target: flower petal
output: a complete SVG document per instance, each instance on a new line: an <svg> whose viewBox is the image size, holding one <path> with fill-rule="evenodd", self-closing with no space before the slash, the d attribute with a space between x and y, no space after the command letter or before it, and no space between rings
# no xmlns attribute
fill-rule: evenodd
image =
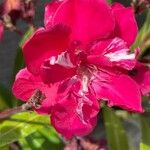
<svg viewBox="0 0 150 150"><path fill-rule="evenodd" d="M88 134L92 131L96 124L97 120L97 114L99 111L99 105L97 101L90 90L89 91L88 93L84 93L84 95L81 91L81 86L80 82L75 80L72 77L72 79L65 81L61 86L58 93L57 102L55 106L54 106L52 110L51 121L56 130L69 139L73 137L74 136L83 136Z"/></svg>
<svg viewBox="0 0 150 150"><path fill-rule="evenodd" d="M136 63L136 54L129 54L130 49L128 47L126 42L121 39L116 37L117 38L101 41L95 44L91 49L90 53L91 53L88 57L88 62L96 65L105 66L111 66L109 67L115 66L123 68L129 70L133 69Z"/></svg>
<svg viewBox="0 0 150 150"><path fill-rule="evenodd" d="M112 62L114 66L116 66L129 70L133 69L136 63L136 54L132 53L132 54L129 53L130 49L128 47L126 42L119 38L114 38L109 44L107 47L107 50L105 56Z"/></svg>
<svg viewBox="0 0 150 150"><path fill-rule="evenodd" d="M52 19L55 13L58 8L62 3L64 1L60 0L62 1L58 0L53 0L53 1L47 4L45 8L44 23L46 28L47 28L51 27L52 23Z"/></svg>
<svg viewBox="0 0 150 150"><path fill-rule="evenodd" d="M108 105L111 106L118 106L124 109L126 109L130 111L133 111L142 112L141 99L141 95L140 90L138 86L135 81L130 78L129 76L121 74L120 75L114 74L115 75L102 72L100 72L93 81L92 84L94 90L97 95L97 97L108 101Z"/></svg>
<svg viewBox="0 0 150 150"><path fill-rule="evenodd" d="M45 63L41 66L41 70L40 74L44 82L45 83L49 84L50 83L54 83L59 81L64 80L67 78L69 78L73 76L76 72L76 66L74 66L70 59L69 54L66 52L62 52L61 54L56 57L52 57L44 62Z"/></svg>
<svg viewBox="0 0 150 150"><path fill-rule="evenodd" d="M143 95L150 93L150 68L147 66L139 62L138 62L133 70L129 72L129 74L137 83L140 87L141 91Z"/></svg>
<svg viewBox="0 0 150 150"><path fill-rule="evenodd" d="M66 48L68 44L68 40L70 32L70 31L66 26L60 25L56 25L56 26L50 29L47 29L41 28L35 32L33 36L27 41L23 47L23 52L28 70L32 73L34 74L38 74L40 70L40 67L42 63L45 59L49 58L58 54Z"/></svg>
<svg viewBox="0 0 150 150"><path fill-rule="evenodd" d="M16 77L16 79L13 85L12 90L14 95L19 99L24 101L28 101L28 100L33 94L37 89L42 91L43 95L44 93L46 97L47 98L43 100L41 108L40 107L37 111L40 113L49 114L51 110L51 106L54 104L54 100L56 96L57 86L53 85L55 86L50 87L42 82L39 76L33 76L26 68L21 70L20 70Z"/></svg>
<svg viewBox="0 0 150 150"><path fill-rule="evenodd" d="M128 46L131 46L135 40L135 39L137 35L138 29L137 24L135 18L133 9L130 7L125 8L124 6L118 3L114 3L112 6L112 11L114 15L116 20L115 35L116 36L120 37L121 38L128 43Z"/></svg>
<svg viewBox="0 0 150 150"><path fill-rule="evenodd" d="M96 1L88 0L67 0L62 3L62 4L56 12L56 13L53 18L53 23L54 25L60 23L62 23L71 27L72 31L72 37L71 39L76 41L80 41L84 44L86 44L90 42L91 40L95 40L103 38L107 38L111 34L113 30L115 25L113 16L111 13L111 9L105 0L94 0Z"/></svg>

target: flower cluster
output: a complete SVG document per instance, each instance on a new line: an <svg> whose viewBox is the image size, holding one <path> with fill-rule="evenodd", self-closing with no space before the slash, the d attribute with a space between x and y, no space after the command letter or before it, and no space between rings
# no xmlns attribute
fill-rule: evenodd
<svg viewBox="0 0 150 150"><path fill-rule="evenodd" d="M100 109L100 101L107 101L108 106L116 106L131 111L142 112L143 110L141 106L141 95L150 93L150 69L136 60L140 49L136 49L134 53L130 53L130 48L135 40L138 30L133 11L131 7L126 8L119 3L115 3L110 6L105 0L55 0L48 4L45 9L44 28L39 28L29 40L23 45L23 52L27 68L22 69L17 75L13 87L13 92L16 97L24 101L28 100L36 89L40 90L45 94L46 98L42 103L42 107L35 111L44 114L49 114L51 118L51 122L58 132L59 132L67 138L70 138L74 136L83 136L89 134L95 126L97 121L97 115Z"/></svg>

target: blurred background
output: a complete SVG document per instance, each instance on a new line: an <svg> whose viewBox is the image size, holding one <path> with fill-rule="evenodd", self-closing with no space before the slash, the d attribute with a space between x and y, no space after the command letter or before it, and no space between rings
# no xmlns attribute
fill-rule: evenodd
<svg viewBox="0 0 150 150"><path fill-rule="evenodd" d="M20 35L15 32L11 32L7 30L5 30L4 36L3 40L0 45L0 61L1 59L0 68L0 80L5 86L10 87L11 76L13 67L16 54L17 51L15 50L18 48L18 44L20 40ZM36 11L35 14L36 14L34 20L36 27L43 26L44 8L44 6L50 1L48 0L37 0L36 8L35 11ZM26 23L24 21L20 20L17 22L17 26L24 32L28 29L28 27ZM0 3L4 2L2 1L4 0L0 0Z"/></svg>

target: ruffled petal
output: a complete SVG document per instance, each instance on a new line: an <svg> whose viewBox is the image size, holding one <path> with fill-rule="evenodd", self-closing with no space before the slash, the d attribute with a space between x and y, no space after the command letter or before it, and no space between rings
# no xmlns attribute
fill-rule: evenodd
<svg viewBox="0 0 150 150"><path fill-rule="evenodd" d="M51 121L53 125L56 129L59 132L68 139L72 138L74 136L83 136L88 134L92 131L95 126L97 121L97 117L96 117L99 111L99 105L95 97L90 89L89 89L88 93L84 93L81 89L81 83L75 79L73 77L72 79L65 81L60 87L57 94L58 94L57 101L56 105L54 106L52 110Z"/></svg>
<svg viewBox="0 0 150 150"><path fill-rule="evenodd" d="M0 20L0 42L2 39L4 31L4 27L2 22Z"/></svg>
<svg viewBox="0 0 150 150"><path fill-rule="evenodd" d="M97 65L104 66L108 66L112 67L115 66L123 68L129 70L133 69L136 63L136 54L131 54L129 53L130 49L128 47L126 42L119 38L113 38L115 39L106 40L98 42L98 43L91 48L90 54L87 59L88 59L88 62Z"/></svg>
<svg viewBox="0 0 150 150"><path fill-rule="evenodd" d="M40 67L42 63L44 60L56 55L65 50L68 44L68 42L70 31L66 26L60 25L56 25L56 26L50 29L47 29L41 28L35 32L33 36L24 44L23 48L23 52L25 59L26 64L29 71L34 74L38 74L40 70Z"/></svg>
<svg viewBox="0 0 150 150"><path fill-rule="evenodd" d="M141 99L141 95L140 90L138 86L135 81L130 78L129 76L121 74L110 74L102 72L98 73L92 83L93 88L97 96L97 98L100 98L108 101L108 106L118 106L124 109L126 109L130 111L142 112Z"/></svg>
<svg viewBox="0 0 150 150"><path fill-rule="evenodd" d="M47 28L51 27L52 23L52 19L56 11L61 4L62 4L63 0L59 1L61 0L53 0L53 1L47 4L45 8L44 23L46 28Z"/></svg>
<svg viewBox="0 0 150 150"><path fill-rule="evenodd" d="M50 87L42 82L39 76L33 76L26 68L19 71L16 77L16 79L13 85L12 90L12 91L16 98L17 98L23 101L27 101L33 94L37 89L42 91L43 95L44 93L46 97L46 99L44 99L41 106L37 111L40 113L49 114L51 110L51 106L55 103L54 99L55 100L57 90L57 86L55 85L54 85L51 87Z"/></svg>
<svg viewBox="0 0 150 150"><path fill-rule="evenodd" d="M75 75L76 71L76 66L71 62L69 54L66 52L62 52L61 54L56 57L52 57L44 62L45 63L41 66L41 70L40 74L44 82L45 83L50 84L48 83L53 83L61 81L71 77L74 75Z"/></svg>
<svg viewBox="0 0 150 150"><path fill-rule="evenodd" d="M147 66L139 62L138 62L133 70L129 72L129 74L137 83L140 87L141 91L143 95L148 94L150 93L150 68Z"/></svg>
<svg viewBox="0 0 150 150"><path fill-rule="evenodd" d="M56 12L53 18L53 25L60 23L67 25L72 28L72 38L70 39L77 41L81 41L83 45L84 43L85 45L90 42L92 41L90 40L95 40L103 38L107 38L112 32L114 28L115 24L114 22L115 22L112 14L111 9L105 0L94 0L96 1L88 0L65 0Z"/></svg>
<svg viewBox="0 0 150 150"><path fill-rule="evenodd" d="M131 46L135 40L137 35L138 29L137 24L135 18L133 9L130 7L125 8L124 6L118 3L114 3L112 6L112 11L115 17L116 21L115 34L114 36L117 36L121 38L128 43L128 46Z"/></svg>

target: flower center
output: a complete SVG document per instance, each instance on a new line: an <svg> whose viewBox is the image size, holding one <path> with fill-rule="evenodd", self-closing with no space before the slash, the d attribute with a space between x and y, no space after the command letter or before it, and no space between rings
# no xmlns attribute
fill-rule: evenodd
<svg viewBox="0 0 150 150"><path fill-rule="evenodd" d="M91 80L93 76L93 72L95 72L96 71L94 67L95 66L86 65L88 64L83 64L81 63L78 68L77 70L77 74L80 79L81 79L82 83L82 88L81 88L83 93L87 93L88 92L88 88Z"/></svg>

